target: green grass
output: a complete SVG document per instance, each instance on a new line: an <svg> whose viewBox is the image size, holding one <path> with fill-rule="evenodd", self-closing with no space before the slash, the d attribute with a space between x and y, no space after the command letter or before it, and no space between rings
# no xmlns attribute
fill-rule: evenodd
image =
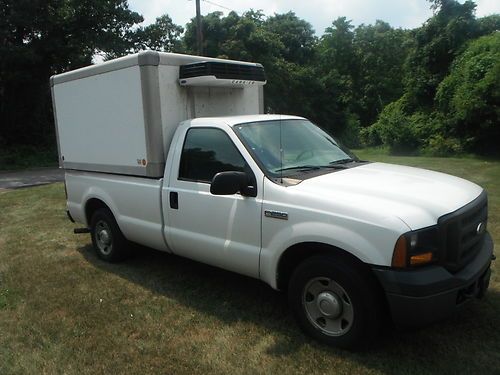
<svg viewBox="0 0 500 375"><path fill-rule="evenodd" d="M462 312L441 323L413 332L398 332L388 327L374 348L356 353L325 347L302 335L293 321L284 296L260 282L184 259L145 249L131 259L121 264L107 264L97 259L91 250L89 235L72 235L73 226L64 215L65 201L62 183L0 193L0 374L108 374L233 374L237 373L292 374L500 374L500 284L498 260L494 267L490 289L485 300L466 306ZM359 157L431 168L475 180L488 189L490 200L489 230L498 244L500 239L500 162L463 158L390 157L373 151L360 150Z"/></svg>

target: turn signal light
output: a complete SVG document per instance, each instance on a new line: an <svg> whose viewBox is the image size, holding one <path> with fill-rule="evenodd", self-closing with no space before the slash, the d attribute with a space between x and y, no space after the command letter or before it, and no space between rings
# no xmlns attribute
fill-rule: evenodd
<svg viewBox="0 0 500 375"><path fill-rule="evenodd" d="M410 264L413 265L418 265L425 264L431 262L433 257L433 253L431 252L428 252L424 253L411 256L410 259Z"/></svg>
<svg viewBox="0 0 500 375"><path fill-rule="evenodd" d="M407 266L407 241L405 235L401 235L396 242L393 254L392 261L392 267L403 268Z"/></svg>

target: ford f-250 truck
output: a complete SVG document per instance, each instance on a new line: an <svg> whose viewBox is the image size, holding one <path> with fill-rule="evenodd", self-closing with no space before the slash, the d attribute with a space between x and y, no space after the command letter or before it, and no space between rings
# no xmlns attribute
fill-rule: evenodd
<svg viewBox="0 0 500 375"><path fill-rule="evenodd" d="M373 335L387 315L399 326L422 325L445 317L469 300L483 296L488 286L494 245L487 231L487 195L481 187L464 179L422 169L359 160L333 138L303 117L263 114L262 87L266 79L261 65L151 51L52 77L52 87L61 166L65 169L68 216L88 228L97 255L108 262L125 258L129 241L182 256L262 280L273 288L287 292L291 308L302 330L320 341L342 347L353 347Z"/></svg>

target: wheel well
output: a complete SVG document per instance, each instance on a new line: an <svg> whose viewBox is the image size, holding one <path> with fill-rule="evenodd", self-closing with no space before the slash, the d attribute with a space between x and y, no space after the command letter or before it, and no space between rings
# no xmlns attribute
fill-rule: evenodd
<svg viewBox="0 0 500 375"><path fill-rule="evenodd" d="M331 245L321 243L309 242L296 244L288 248L282 255L278 264L277 273L277 287L281 290L287 290L288 284L293 272L297 266L307 258L321 254L331 254L346 259L355 266L362 269L367 270L371 273L368 266L356 257L346 251Z"/></svg>
<svg viewBox="0 0 500 375"><path fill-rule="evenodd" d="M102 208L109 208L104 202L99 199L95 198L90 198L87 202L85 206L85 213L87 224L90 225L90 221L94 212L99 209Z"/></svg>

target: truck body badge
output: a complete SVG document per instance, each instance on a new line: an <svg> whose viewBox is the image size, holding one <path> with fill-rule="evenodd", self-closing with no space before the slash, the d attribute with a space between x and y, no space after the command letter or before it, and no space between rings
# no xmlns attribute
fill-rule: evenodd
<svg viewBox="0 0 500 375"><path fill-rule="evenodd" d="M286 212L277 211L269 210L265 210L263 214L267 217L285 220L288 220L288 213Z"/></svg>

